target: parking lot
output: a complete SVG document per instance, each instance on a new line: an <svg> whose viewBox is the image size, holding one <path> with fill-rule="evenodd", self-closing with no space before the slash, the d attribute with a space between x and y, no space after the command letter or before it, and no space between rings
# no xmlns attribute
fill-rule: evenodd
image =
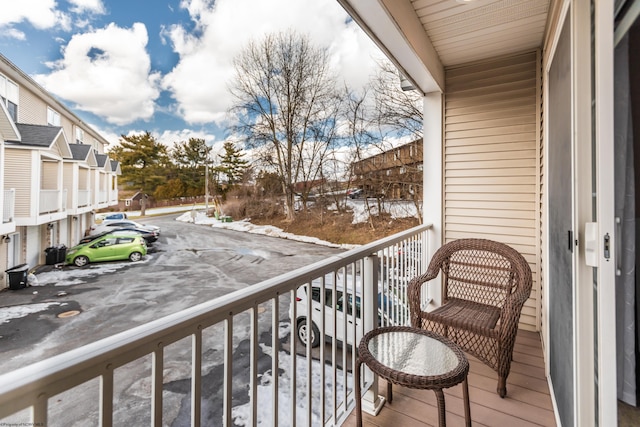
<svg viewBox="0 0 640 427"><path fill-rule="evenodd" d="M4 362L0 366L0 373L4 373L145 323L317 261L340 251L334 248L174 221L178 215L142 219L140 222L161 226L161 239L149 246L149 253L142 261L134 263L128 261L91 264L82 268L71 266L41 270L37 275L38 285L17 290L0 291L0 356Z"/></svg>

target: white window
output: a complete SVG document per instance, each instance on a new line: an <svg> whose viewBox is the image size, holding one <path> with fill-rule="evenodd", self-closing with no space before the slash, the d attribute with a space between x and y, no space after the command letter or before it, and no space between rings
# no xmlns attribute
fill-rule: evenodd
<svg viewBox="0 0 640 427"><path fill-rule="evenodd" d="M60 114L56 112L56 111L49 107L47 109L47 124L50 126L61 126L61 119Z"/></svg>
<svg viewBox="0 0 640 427"><path fill-rule="evenodd" d="M76 129L76 143L83 144L84 142L84 130L79 127L76 126L75 131Z"/></svg>
<svg viewBox="0 0 640 427"><path fill-rule="evenodd" d="M19 92L18 85L4 76L0 74L0 98L6 107L14 122L17 122L17 114L19 99Z"/></svg>

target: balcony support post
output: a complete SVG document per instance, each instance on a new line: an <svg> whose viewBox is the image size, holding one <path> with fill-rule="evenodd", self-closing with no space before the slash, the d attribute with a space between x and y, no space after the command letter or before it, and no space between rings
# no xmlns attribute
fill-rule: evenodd
<svg viewBox="0 0 640 427"><path fill-rule="evenodd" d="M375 253L363 259L362 308L363 318L364 334L372 330L378 326L378 286L379 258ZM374 416L378 414L385 402L385 398L378 394L378 376L373 374L368 367L363 366L362 377L367 390L362 399L362 410Z"/></svg>

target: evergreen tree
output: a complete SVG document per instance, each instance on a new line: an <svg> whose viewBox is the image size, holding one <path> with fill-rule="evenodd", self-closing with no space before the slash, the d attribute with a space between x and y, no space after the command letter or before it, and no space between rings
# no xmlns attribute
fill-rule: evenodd
<svg viewBox="0 0 640 427"><path fill-rule="evenodd" d="M183 184L184 195L194 196L204 194L205 190L205 166L207 165L211 168L212 164L209 154L212 148L207 145L204 139L196 138L190 138L189 140L176 143L171 153L171 158L178 168L178 176Z"/></svg>
<svg viewBox="0 0 640 427"><path fill-rule="evenodd" d="M249 162L243 158L244 154L241 150L236 148L232 142L228 141L224 143L224 154L220 155L221 161L218 170L227 177L229 185L233 185L242 181L244 174Z"/></svg>
<svg viewBox="0 0 640 427"><path fill-rule="evenodd" d="M156 138L148 131L142 134L126 136L122 134L118 145L109 151L109 156L121 163L122 175L121 181L128 188L142 191L146 193L152 194L158 186L165 183L173 168L168 157L167 148L156 140Z"/></svg>

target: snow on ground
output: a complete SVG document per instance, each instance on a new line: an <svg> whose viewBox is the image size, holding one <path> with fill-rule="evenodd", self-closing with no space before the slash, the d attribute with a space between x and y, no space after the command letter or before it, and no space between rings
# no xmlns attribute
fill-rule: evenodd
<svg viewBox="0 0 640 427"><path fill-rule="evenodd" d="M48 302L46 303L41 303L17 306L3 307L0 311L0 324L9 322L14 319L25 317L30 314L35 313L42 311L48 310L50 306L55 305L64 305L59 302Z"/></svg>
<svg viewBox="0 0 640 427"><path fill-rule="evenodd" d="M353 224L366 222L369 218L369 210L372 215L379 215L379 207L377 201L374 199L370 199L366 202L363 200L354 201L349 199L346 204L353 212ZM418 212L415 203L403 201L382 201L382 209L386 212L390 214L393 219L400 218L418 217ZM367 202L369 206L367 210Z"/></svg>
<svg viewBox="0 0 640 427"><path fill-rule="evenodd" d="M225 222L212 217L208 217L204 210L197 210L195 207L176 218L176 220L198 224L209 225L213 227L288 239L303 242L345 249L350 249L360 246L346 244L338 245L313 237L297 235L288 233L277 227L268 225L262 226L253 224L246 219L229 222ZM376 201L370 201L368 210L365 201L361 200L355 201L347 199L346 206L353 211L353 224L361 223L367 221L369 217L369 212L374 215L378 215L378 205ZM383 211L390 213L392 218L398 218L417 217L417 210L415 204L411 202L397 201L383 201ZM329 210L335 210L335 205L334 207Z"/></svg>
<svg viewBox="0 0 640 427"><path fill-rule="evenodd" d="M247 220L227 222L210 217L208 217L204 211L199 211L193 210L180 215L176 220L185 222L189 222L197 224L209 225L215 228L220 228L237 231L263 235L316 244L337 248L350 249L358 245L341 245L335 244L313 237L296 235L291 233L288 233L277 227L268 225L262 226L253 224Z"/></svg>
<svg viewBox="0 0 640 427"><path fill-rule="evenodd" d="M305 356L296 355L296 389L294 399L291 395L291 356L288 352L280 351L278 359L280 371L278 379L278 426L291 426L291 402L296 401L296 419L293 425L325 425L321 422L320 391L324 386L325 400L325 414L332 414L333 391L337 390L336 401L338 406L344 407L344 373L341 369L336 371L336 381L335 388L332 381L333 375L332 367L317 360L312 360L311 377L311 406L308 405L307 370L307 361ZM257 409L256 420L258 426L271 426L273 417L273 372L269 370L261 375L257 393ZM251 425L250 413L251 407L251 402L231 408L234 424L244 426ZM347 378L348 385L347 392L351 392L353 383L352 374L348 373ZM265 354L272 355L272 347L261 344L261 348ZM310 423L308 419L308 407L312 407ZM325 370L324 384L321 374L323 365Z"/></svg>

